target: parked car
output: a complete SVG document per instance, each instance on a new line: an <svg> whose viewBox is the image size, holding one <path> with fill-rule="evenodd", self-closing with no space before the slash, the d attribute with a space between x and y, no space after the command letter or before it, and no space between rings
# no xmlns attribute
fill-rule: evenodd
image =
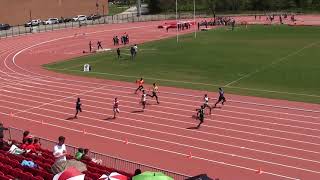
<svg viewBox="0 0 320 180"><path fill-rule="evenodd" d="M0 24L0 30L7 30L11 28L12 27L8 24Z"/></svg>
<svg viewBox="0 0 320 180"><path fill-rule="evenodd" d="M72 19L70 18L61 18L60 20L59 18L59 23L66 23L72 21Z"/></svg>
<svg viewBox="0 0 320 180"><path fill-rule="evenodd" d="M39 19L35 20L32 20L26 23L25 26L25 27L38 26L41 24L41 20Z"/></svg>
<svg viewBox="0 0 320 180"><path fill-rule="evenodd" d="M94 20L99 19L102 17L100 15L96 14L95 15L91 15L87 17L87 20Z"/></svg>
<svg viewBox="0 0 320 180"><path fill-rule="evenodd" d="M74 19L73 17L73 21L83 21L87 20L87 16L83 15L80 15L76 16Z"/></svg>
<svg viewBox="0 0 320 180"><path fill-rule="evenodd" d="M48 20L44 21L45 22L43 24L47 25L54 24L58 24L59 23L59 19L57 18L49 18Z"/></svg>

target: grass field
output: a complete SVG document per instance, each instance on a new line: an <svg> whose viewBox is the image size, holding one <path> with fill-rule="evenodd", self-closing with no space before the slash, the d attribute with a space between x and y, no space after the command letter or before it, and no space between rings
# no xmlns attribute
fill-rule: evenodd
<svg viewBox="0 0 320 180"><path fill-rule="evenodd" d="M150 85L155 81L160 85L212 91L216 91L218 86L224 86L227 93L283 99L316 103L320 103L320 27L299 27L277 26L251 26L247 29L239 27L234 31L223 28L199 33L195 40L192 34L182 36L178 45L175 38L151 42L139 45L139 51L136 59L131 61L129 55L124 55L119 61L116 57L114 52L103 53L90 56L86 56L58 63L45 65L45 68L64 73L132 82L137 78L143 76ZM81 72L83 65L88 62L93 66L93 71L89 73ZM130 54L128 49L122 49L122 53Z"/></svg>
<svg viewBox="0 0 320 180"><path fill-rule="evenodd" d="M129 9L129 6L124 5L120 5L112 4L110 5L109 6L109 10L108 15L115 15L123 12L128 9Z"/></svg>

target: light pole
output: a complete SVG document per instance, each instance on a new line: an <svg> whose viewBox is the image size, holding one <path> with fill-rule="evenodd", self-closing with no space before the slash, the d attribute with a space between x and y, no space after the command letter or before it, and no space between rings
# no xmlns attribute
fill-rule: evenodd
<svg viewBox="0 0 320 180"><path fill-rule="evenodd" d="M197 27L196 22L196 11L195 7L196 9L195 0L193 0L194 6L194 20L195 34L195 39L197 36L197 30L196 27L197 29L196 25Z"/></svg>
<svg viewBox="0 0 320 180"><path fill-rule="evenodd" d="M177 30L176 28L177 33L176 37L177 35L177 44L179 41L179 35L178 22L178 1L176 0L176 22Z"/></svg>
<svg viewBox="0 0 320 180"><path fill-rule="evenodd" d="M104 21L104 25L105 23L105 5L103 3L103 14L102 14Z"/></svg>

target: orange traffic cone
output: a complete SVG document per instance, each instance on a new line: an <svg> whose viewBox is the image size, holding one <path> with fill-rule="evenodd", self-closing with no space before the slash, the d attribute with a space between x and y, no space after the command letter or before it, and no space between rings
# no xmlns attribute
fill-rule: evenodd
<svg viewBox="0 0 320 180"><path fill-rule="evenodd" d="M188 158L191 159L193 157L191 152L189 152Z"/></svg>
<svg viewBox="0 0 320 180"><path fill-rule="evenodd" d="M129 144L128 139L126 137L124 144Z"/></svg>
<svg viewBox="0 0 320 180"><path fill-rule="evenodd" d="M260 167L256 173L258 174L262 174L263 173L261 168Z"/></svg>

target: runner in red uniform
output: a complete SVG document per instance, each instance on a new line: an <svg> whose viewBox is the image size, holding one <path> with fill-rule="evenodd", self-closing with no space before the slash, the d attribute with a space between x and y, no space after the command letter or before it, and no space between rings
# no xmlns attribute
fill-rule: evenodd
<svg viewBox="0 0 320 180"><path fill-rule="evenodd" d="M115 98L113 107L114 117L113 116L114 120L116 117L116 113L120 113L119 106L119 102L117 98Z"/></svg>
<svg viewBox="0 0 320 180"><path fill-rule="evenodd" d="M143 86L144 82L143 78L142 77L141 79L136 81L139 85L137 89L136 88L135 93L136 95L138 90L142 91L144 88Z"/></svg>

